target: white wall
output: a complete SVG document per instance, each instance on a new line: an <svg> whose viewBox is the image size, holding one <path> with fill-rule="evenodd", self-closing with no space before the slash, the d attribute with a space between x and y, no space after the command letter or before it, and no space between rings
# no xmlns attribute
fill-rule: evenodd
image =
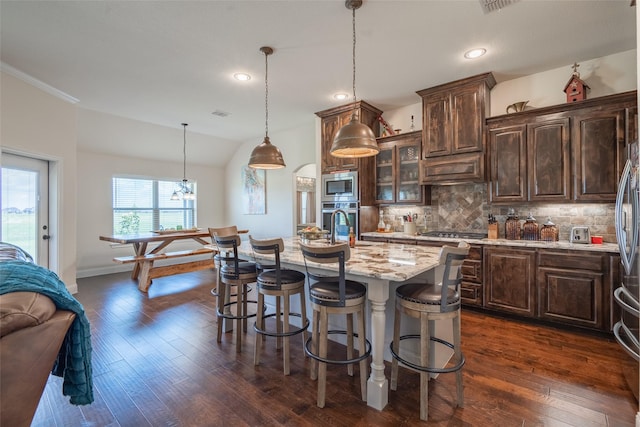
<svg viewBox="0 0 640 427"><path fill-rule="evenodd" d="M52 248L49 268L58 274L72 292L76 290L76 250L76 210L77 198L76 185L77 181L76 168L76 107L72 104L49 94L6 73L0 72L0 121L1 125L0 142L2 149L37 158L50 161L57 179L53 180L50 195L52 201L49 220Z"/></svg>
<svg viewBox="0 0 640 427"><path fill-rule="evenodd" d="M572 63L565 66L539 73L498 83L491 91L491 108L490 117L505 114L506 106L519 101L528 101L527 109L537 108L565 103L567 98L563 90L572 74ZM637 89L637 66L636 49L582 62L578 68L581 78L591 89L587 95L588 99ZM409 131L411 115L414 115L414 122L416 130L422 128L422 108L421 101L418 96L415 104L383 112L384 119L395 128L400 128L404 132Z"/></svg>
<svg viewBox="0 0 640 427"><path fill-rule="evenodd" d="M269 134L270 141L281 150L286 165L284 169L266 170L266 215L250 215L244 214L242 203L242 195L241 170L242 166L247 165L250 154L253 148L262 142L262 138L246 142L240 146L228 164L225 172L227 185L229 189L226 196L226 225L236 225L241 229L249 229L251 235L258 238L279 237L292 236L294 220L292 208L295 191L293 184L293 173L303 165L316 162L315 135L315 118L310 116L308 124L287 131Z"/></svg>
<svg viewBox="0 0 640 427"><path fill-rule="evenodd" d="M183 172L182 157L173 162L150 161L145 159L128 157L122 157L86 151L79 149L78 154L78 278L132 269L130 265L117 265L111 260L116 256L133 255L131 245L115 245L99 240L99 236L112 234L112 200L111 185L113 175L124 175L148 178L181 180ZM113 135L122 140L131 139L130 143L135 144L140 135L140 127L147 129L146 133L149 138L181 140L182 131L170 128L144 123L87 110L79 109L78 140L81 147L85 138L103 138L105 134ZM197 183L196 225L203 228L224 226L224 203L226 190L224 170L220 168L190 164L187 156L187 178ZM195 247L199 244L194 241L172 243L172 249L183 249ZM202 134L198 138L208 138Z"/></svg>

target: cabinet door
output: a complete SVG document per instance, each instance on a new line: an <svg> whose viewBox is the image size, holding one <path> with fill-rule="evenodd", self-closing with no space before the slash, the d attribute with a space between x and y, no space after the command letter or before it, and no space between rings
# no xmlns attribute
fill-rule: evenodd
<svg viewBox="0 0 640 427"><path fill-rule="evenodd" d="M450 99L449 92L441 92L423 98L423 158L438 156L448 155L452 153L452 148L450 122Z"/></svg>
<svg viewBox="0 0 640 427"><path fill-rule="evenodd" d="M574 199L580 201L607 202L614 202L616 197L617 185L621 171L620 166L624 149L625 111L620 109L614 110L599 110L594 108L582 111L574 116L572 127L572 137L574 168Z"/></svg>
<svg viewBox="0 0 640 427"><path fill-rule="evenodd" d="M322 136L321 153L321 167L322 173L329 173L338 170L338 164L340 159L335 157L330 154L330 151L335 135L340 127L340 116L334 116L323 118L321 124L322 129L321 132Z"/></svg>
<svg viewBox="0 0 640 427"><path fill-rule="evenodd" d="M400 203L422 204L424 202L423 193L423 189L419 182L419 161L421 149L421 136L419 134L406 138L396 144L396 184L397 186L396 201Z"/></svg>
<svg viewBox="0 0 640 427"><path fill-rule="evenodd" d="M460 88L452 92L451 97L451 110L450 114L451 120L452 141L451 154L458 154L483 150L484 115L483 106L484 101L480 87L476 84Z"/></svg>
<svg viewBox="0 0 640 427"><path fill-rule="evenodd" d="M571 167L569 146L570 140L569 118L561 118L527 125L527 152L528 186L528 200L533 201L570 201L570 168Z"/></svg>
<svg viewBox="0 0 640 427"><path fill-rule="evenodd" d="M604 276L602 272L556 268L541 267L538 272L539 306L540 318L566 324L599 329L603 329L605 322L602 303L603 299L602 295Z"/></svg>
<svg viewBox="0 0 640 427"><path fill-rule="evenodd" d="M526 125L518 125L506 127L490 129L489 134L490 202L521 202L527 200L526 187L527 174L526 169Z"/></svg>
<svg viewBox="0 0 640 427"><path fill-rule="evenodd" d="M383 143L378 145L381 149L376 158L376 171L375 175L376 195L376 203L380 204L389 203L394 203L396 190L394 177L395 175L395 158L396 151L393 143Z"/></svg>
<svg viewBox="0 0 640 427"><path fill-rule="evenodd" d="M536 273L535 268L535 250L516 250L512 248L484 248L484 307L492 309L534 318L536 305L535 298Z"/></svg>

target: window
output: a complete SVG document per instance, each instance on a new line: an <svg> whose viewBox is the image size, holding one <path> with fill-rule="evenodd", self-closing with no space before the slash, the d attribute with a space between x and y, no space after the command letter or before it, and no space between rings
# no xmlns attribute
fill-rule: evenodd
<svg viewBox="0 0 640 427"><path fill-rule="evenodd" d="M124 234L149 232L155 230L177 228L189 229L195 227L195 202L191 200L171 200L171 196L176 188L176 183L172 181L162 181L150 179L143 179L119 177L114 177L112 182L113 200L113 234Z"/></svg>

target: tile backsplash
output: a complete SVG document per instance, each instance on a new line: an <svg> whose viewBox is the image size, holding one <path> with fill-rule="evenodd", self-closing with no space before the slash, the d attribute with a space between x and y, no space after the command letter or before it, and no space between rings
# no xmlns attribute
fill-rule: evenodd
<svg viewBox="0 0 640 427"><path fill-rule="evenodd" d="M531 212L540 226L546 222L548 217L559 227L559 240L568 240L571 228L577 225L588 226L592 235L603 236L604 242L616 243L614 215L615 204L611 203L569 203L565 204L551 203L527 203L503 205L492 205L488 203L487 185L483 183L472 183L444 186L433 186L431 190L432 200L431 206L391 206L383 208L383 218L386 224L390 224L395 231L403 231L403 216L417 214L417 230L446 230L486 232L488 213L494 214L499 224L499 237L504 238L504 225L509 207L513 209L523 222Z"/></svg>

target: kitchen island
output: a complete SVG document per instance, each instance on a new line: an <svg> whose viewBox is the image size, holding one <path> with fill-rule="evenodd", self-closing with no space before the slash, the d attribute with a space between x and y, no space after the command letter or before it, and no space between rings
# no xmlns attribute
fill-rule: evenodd
<svg viewBox="0 0 640 427"><path fill-rule="evenodd" d="M439 271L439 248L423 246L359 241L351 251L351 258L346 264L346 275L348 279L363 282L367 287L367 296L370 306L370 314L367 327L372 345L372 355L371 372L367 385L367 404L381 411L388 403L388 382L384 372L384 359L390 360L388 346L392 338L393 318L393 305L387 306L391 291L399 284L412 279L417 281L434 277ZM298 237L284 238L285 250L280 256L282 266L304 271L305 262L300 249ZM322 264L309 263L310 269L320 274L335 271L332 267ZM249 242L243 241L238 252L245 257L254 257ZM442 354L435 355L437 364L445 364L450 355L448 351ZM328 244L324 241L317 244Z"/></svg>

